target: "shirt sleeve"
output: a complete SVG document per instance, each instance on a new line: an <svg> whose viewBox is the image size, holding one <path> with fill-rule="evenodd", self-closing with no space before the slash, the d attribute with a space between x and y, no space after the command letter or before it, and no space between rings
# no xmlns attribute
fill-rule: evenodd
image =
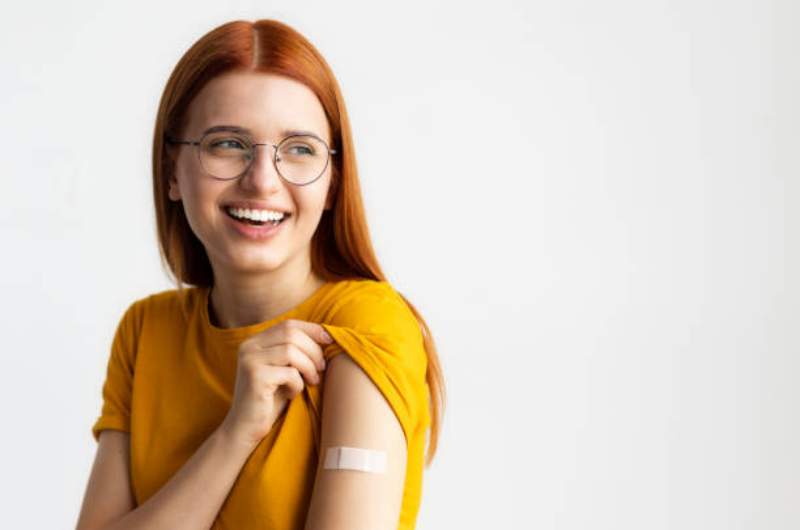
<svg viewBox="0 0 800 530"><path fill-rule="evenodd" d="M129 306L118 323L112 342L107 364L105 381L102 390L102 406L101 413L92 426L92 434L95 440L99 442L100 431L107 429L112 429L130 432L130 419L133 383L136 349L141 320L141 301L136 301Z"/></svg>
<svg viewBox="0 0 800 530"><path fill-rule="evenodd" d="M428 386L426 382L427 359L421 327L411 309L389 283L369 280L345 295L338 301L332 314L322 325L333 338L335 342L326 346L324 352L326 360L340 353L346 352L364 371L381 392L397 416L408 444L417 429L426 427L430 421L428 405Z"/></svg>

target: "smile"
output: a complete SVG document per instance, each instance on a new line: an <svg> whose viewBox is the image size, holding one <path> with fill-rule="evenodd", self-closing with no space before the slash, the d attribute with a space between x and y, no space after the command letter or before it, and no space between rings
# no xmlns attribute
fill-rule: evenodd
<svg viewBox="0 0 800 530"><path fill-rule="evenodd" d="M227 215L233 219L240 222L252 225L260 226L266 224L276 226L280 224L292 214L265 210L255 210L227 207L223 209Z"/></svg>

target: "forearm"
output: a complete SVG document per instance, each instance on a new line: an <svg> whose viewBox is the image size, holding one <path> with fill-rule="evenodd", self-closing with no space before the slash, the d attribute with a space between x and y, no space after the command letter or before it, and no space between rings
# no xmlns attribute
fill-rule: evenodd
<svg viewBox="0 0 800 530"><path fill-rule="evenodd" d="M198 530L210 528L241 470L255 446L243 444L233 438L222 424L210 435L190 458L160 490L138 507L101 530L135 530L139 529L158 530Z"/></svg>

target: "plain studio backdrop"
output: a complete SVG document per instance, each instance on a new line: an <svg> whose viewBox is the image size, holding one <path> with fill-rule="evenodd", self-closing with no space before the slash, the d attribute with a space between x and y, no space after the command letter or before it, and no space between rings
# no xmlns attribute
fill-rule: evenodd
<svg viewBox="0 0 800 530"><path fill-rule="evenodd" d="M434 331L447 380L448 400L439 453L425 475L418 528L606 530L786 530L800 528L800 283L800 184L800 69L798 65L800 10L794 1L643 0L498 2L28 2L7 5L0 23L2 187L2 414L1 491L4 528L74 528L96 446L89 430L98 415L111 338L124 309L135 299L172 287L159 263L151 191L151 144L156 106L169 73L183 52L207 30L233 19L278 18L304 33L326 57L341 83L352 125L371 234L390 281L416 304Z"/></svg>

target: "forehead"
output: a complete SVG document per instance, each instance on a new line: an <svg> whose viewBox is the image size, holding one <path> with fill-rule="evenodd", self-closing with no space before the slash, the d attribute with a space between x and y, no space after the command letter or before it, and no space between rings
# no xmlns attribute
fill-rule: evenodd
<svg viewBox="0 0 800 530"><path fill-rule="evenodd" d="M274 74L251 72L235 72L222 75L209 81L194 98L188 109L187 131L192 135L200 135L209 127L223 125L237 126L249 129L257 139L279 140L285 130L304 130L312 132L329 142L329 126L322 106L314 92L305 85L291 78Z"/></svg>

